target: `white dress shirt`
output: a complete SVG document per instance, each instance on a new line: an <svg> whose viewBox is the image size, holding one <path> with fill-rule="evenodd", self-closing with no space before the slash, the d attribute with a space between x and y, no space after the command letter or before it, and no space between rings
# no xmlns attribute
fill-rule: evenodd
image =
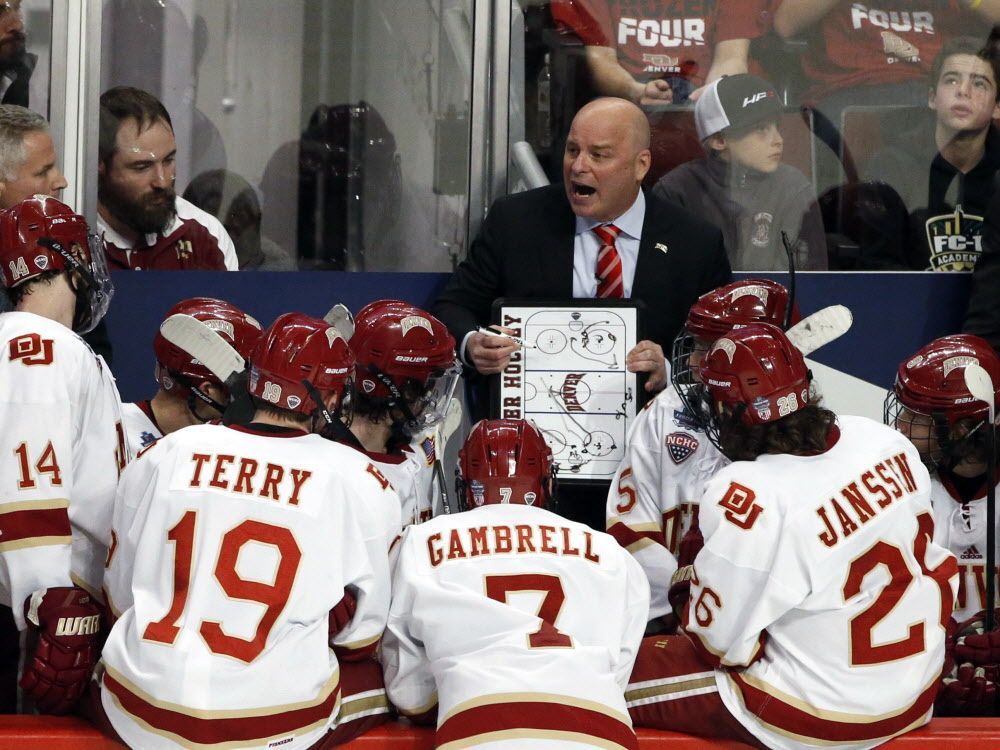
<svg viewBox="0 0 1000 750"><path fill-rule="evenodd" d="M630 298L633 285L646 206L644 193L640 190L635 201L624 213L609 222L599 221L577 216L574 243L573 298L595 298L598 284L596 274L597 257L601 246L600 238L593 232L593 228L606 224L614 224L620 231L615 244L622 262L623 282L623 298Z"/></svg>

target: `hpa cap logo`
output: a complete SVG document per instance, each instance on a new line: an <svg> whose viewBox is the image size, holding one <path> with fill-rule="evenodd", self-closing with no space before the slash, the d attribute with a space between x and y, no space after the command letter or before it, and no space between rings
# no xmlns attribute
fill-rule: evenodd
<svg viewBox="0 0 1000 750"><path fill-rule="evenodd" d="M666 436L665 443L669 457L676 464L680 464L688 458L697 450L699 443L697 439L690 435L684 432L674 432Z"/></svg>
<svg viewBox="0 0 1000 750"><path fill-rule="evenodd" d="M411 315L403 318L400 323L402 331L402 336L405 337L409 331L415 328L423 328L433 336L433 329L431 323L427 318L421 316Z"/></svg>
<svg viewBox="0 0 1000 750"><path fill-rule="evenodd" d="M746 97L743 102L743 109L763 99L775 96L774 92L768 90L764 90Z"/></svg>

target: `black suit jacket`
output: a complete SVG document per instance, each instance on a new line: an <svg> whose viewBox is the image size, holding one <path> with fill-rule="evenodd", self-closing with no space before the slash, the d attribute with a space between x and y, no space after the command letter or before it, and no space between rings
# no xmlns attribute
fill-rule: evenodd
<svg viewBox="0 0 1000 750"><path fill-rule="evenodd" d="M572 298L575 220L561 183L505 197L495 201L468 253L433 306L433 313L446 324L460 346L465 335L479 325L490 324L492 302L497 298ZM661 345L669 355L670 345L686 319L689 308L700 295L731 280L731 270L720 230L675 204L658 199L647 193L645 215L631 297L644 302L644 337Z"/></svg>

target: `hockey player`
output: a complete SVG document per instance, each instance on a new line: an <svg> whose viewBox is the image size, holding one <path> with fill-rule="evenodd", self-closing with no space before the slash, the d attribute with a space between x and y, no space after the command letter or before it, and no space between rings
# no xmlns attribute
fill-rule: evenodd
<svg viewBox="0 0 1000 750"><path fill-rule="evenodd" d="M186 426L203 423L221 417L230 400L229 389L194 356L169 341L157 330L153 345L156 362L154 376L160 387L152 399L124 404L125 431L133 456L164 435ZM258 321L229 302L206 297L185 299L170 308L165 317L184 313L201 321L246 359L261 333L261 327Z"/></svg>
<svg viewBox="0 0 1000 750"><path fill-rule="evenodd" d="M459 454L459 504L465 512L440 516L406 530L394 565L393 600L382 651L388 695L400 712L417 720L438 720L435 747L480 745L521 750L546 747L637 748L637 743L622 696L648 614L648 587L640 566L611 537L552 513L554 470L551 452L537 427L518 419L478 422Z"/></svg>
<svg viewBox="0 0 1000 750"><path fill-rule="evenodd" d="M710 480L700 502L699 522L705 541L691 568L679 570L674 585L688 585L690 596L683 611L684 636L650 637L643 642L626 696L635 724L777 748L829 747L869 748L929 721L945 654L945 630L957 584L955 557L934 542L929 477L915 448L896 431L866 418L836 415L812 402L809 390L810 376L802 356L776 326L755 322L717 339L698 368L706 389L706 433L731 463Z"/></svg>
<svg viewBox="0 0 1000 750"><path fill-rule="evenodd" d="M401 500L403 525L418 523L442 512L442 493L446 490L435 483L433 469L437 448L429 430L444 417L460 373L454 340L444 325L427 312L401 301L379 300L366 305L357 315L350 345L357 360L353 417L350 427L354 439L342 432L333 436L361 449L391 483Z"/></svg>
<svg viewBox="0 0 1000 750"><path fill-rule="evenodd" d="M105 314L112 291L100 244L89 234L85 220L56 199L36 195L0 213L0 274L13 311L0 315L0 475L0 602L3 606L4 709L12 710L10 689L17 664L17 630L31 630L21 684L38 709L54 713L69 712L81 694L96 656L100 616L93 594L100 591L115 487L128 457L122 430L120 400L108 367L77 334L90 331ZM77 623L80 628L59 627L63 621Z"/></svg>
<svg viewBox="0 0 1000 750"><path fill-rule="evenodd" d="M369 658L384 629L389 601L387 526L399 530L398 501L380 473L361 454L313 434L339 416L349 394L354 361L346 342L330 325L295 312L280 316L259 340L250 357L249 389L257 412L247 426L198 425L170 434L156 443L125 472L116 500L113 545L105 578L109 604L117 619L104 650L100 700L88 704L100 725L134 747L159 748L237 742L246 747L321 748L351 738L339 724L348 720L341 709L341 692L363 692L381 680L377 662ZM388 516L384 523L373 524L375 512ZM387 708L370 705L365 707L384 716Z"/></svg>
<svg viewBox="0 0 1000 750"><path fill-rule="evenodd" d="M987 405L973 397L964 383L964 368L973 362L986 369L995 387L1000 386L1000 359L986 341L969 333L938 338L899 364L894 389L886 396L885 421L908 437L931 472L935 542L949 549L958 559L959 583L952 624L955 634L965 633L938 700L938 712L954 715L996 715L995 683L1000 661L1000 634L974 635L979 613L985 608L987 529L986 496L988 479L987 460ZM1000 389L994 395L1000 401Z"/></svg>
<svg viewBox="0 0 1000 750"><path fill-rule="evenodd" d="M727 460L708 440L687 405L700 385L695 377L695 367L713 341L734 327L756 321L783 324L789 302L788 291L781 285L768 279L747 279L730 283L701 296L689 311L684 329L674 342L670 374L675 388L664 390L639 413L632 426L626 451L609 491L606 514L607 531L641 563L651 586L650 619L668 617L652 625L654 630L671 630L674 624L667 596L671 578L678 566L680 543L697 523L697 502L706 483ZM797 309L791 319L798 322Z"/></svg>

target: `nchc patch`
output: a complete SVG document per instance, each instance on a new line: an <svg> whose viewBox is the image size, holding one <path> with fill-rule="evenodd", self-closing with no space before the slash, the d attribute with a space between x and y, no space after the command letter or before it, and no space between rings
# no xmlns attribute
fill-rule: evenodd
<svg viewBox="0 0 1000 750"><path fill-rule="evenodd" d="M676 432L666 435L665 444L669 456L675 464L680 464L685 460L698 448L699 444L698 440L692 436L684 432Z"/></svg>

